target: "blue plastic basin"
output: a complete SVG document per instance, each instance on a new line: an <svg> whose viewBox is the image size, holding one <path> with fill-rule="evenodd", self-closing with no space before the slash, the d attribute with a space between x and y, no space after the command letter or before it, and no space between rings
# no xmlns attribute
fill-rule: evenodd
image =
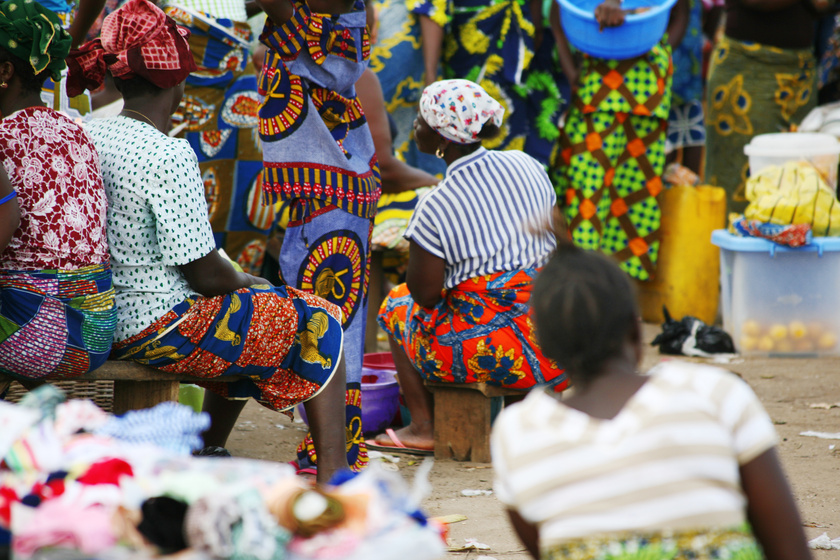
<svg viewBox="0 0 840 560"><path fill-rule="evenodd" d="M610 27L600 31L594 16L595 9L604 0L557 0L560 5L562 26L569 42L577 49L594 57L621 60L631 58L645 54L661 39L667 27L671 8L677 0L625 0L622 4L623 9L632 9L642 7L651 7L645 12L626 16L624 24L618 27Z"/></svg>

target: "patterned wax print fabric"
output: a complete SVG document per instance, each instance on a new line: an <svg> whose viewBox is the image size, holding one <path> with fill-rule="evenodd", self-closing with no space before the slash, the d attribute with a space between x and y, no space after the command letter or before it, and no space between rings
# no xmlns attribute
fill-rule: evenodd
<svg viewBox="0 0 840 560"><path fill-rule="evenodd" d="M284 286L254 285L225 295L210 297L198 296L186 299L137 335L114 344L113 358L133 361L170 372L207 378L197 383L227 398L252 397L265 406L282 412L316 395L332 376L341 359L342 339L341 312L336 306L310 294ZM227 375L248 376L234 382L213 382L211 379Z"/></svg>
<svg viewBox="0 0 840 560"><path fill-rule="evenodd" d="M564 543L546 548L541 554L541 560L635 560L641 558L648 560L669 560L695 558L726 558L732 560L761 560L764 556L762 550L748 525L738 527L695 530L644 532L594 537L569 541Z"/></svg>
<svg viewBox="0 0 840 560"><path fill-rule="evenodd" d="M210 219L217 247L222 249L248 273L258 274L262 265L267 236L275 218L274 209L264 195L260 178L262 170L262 155L258 134L258 111L261 100L257 90L257 80L249 49L251 30L247 23L216 18L171 4L163 10L179 24L191 30L189 41L198 70L187 77L184 97L173 119L173 126L185 125L184 132L179 136L187 139L198 157Z"/></svg>
<svg viewBox="0 0 840 560"><path fill-rule="evenodd" d="M92 108L90 92L86 91L79 95L70 98L67 92L67 82L66 78L67 70L64 69L60 80L53 80L50 76L45 80L40 93L41 100L48 107L60 112L77 121L83 120L91 112ZM65 29L69 28L73 20L75 6L62 1L50 3L56 8L42 2L44 6L50 9L58 15Z"/></svg>
<svg viewBox="0 0 840 560"><path fill-rule="evenodd" d="M445 34L442 57L443 77L466 79L478 83L506 109L501 132L497 138L481 143L488 149L516 149L526 152L547 167L556 148L559 134L557 125L568 97L559 64L555 61L554 44L550 33L545 33L539 51L534 50L535 25L543 25L543 21L533 22L531 12L527 5L515 0L408 0L409 9L416 15L427 16L444 29Z"/></svg>
<svg viewBox="0 0 840 560"><path fill-rule="evenodd" d="M397 132L392 139L395 153L402 161L435 175L442 175L446 168L445 162L431 154L425 154L419 151L413 137L413 123L417 115L420 96L424 87L424 68L419 20L417 16L409 12L406 0L375 0L374 5L378 13L377 42L372 46L369 66L379 79L385 101L385 108L395 124Z"/></svg>
<svg viewBox="0 0 840 560"><path fill-rule="evenodd" d="M71 270L107 263L109 258L106 231L106 197L95 147L81 127L59 112L43 107L30 107L7 116L0 121L0 155L11 183L17 194L21 212L20 225L7 247L0 255L0 270Z"/></svg>
<svg viewBox="0 0 840 560"><path fill-rule="evenodd" d="M325 206L320 200L298 199L291 202L289 222L285 232L279 260L280 274L285 283L314 294L338 306L342 313L342 324L345 335L344 353L347 385L346 396L347 456L349 466L355 470L361 470L368 462L361 425L361 379L365 337L367 288L368 284L372 220L354 215L332 206ZM298 449L300 467L318 463L311 435L307 435Z"/></svg>
<svg viewBox="0 0 840 560"><path fill-rule="evenodd" d="M704 146L706 137L702 104L703 96L702 53L704 41L702 31L702 17L703 9L701 0L689 0L690 8L688 26L682 41L672 52L673 69L672 98L666 142L666 153L683 147Z"/></svg>
<svg viewBox="0 0 840 560"><path fill-rule="evenodd" d="M139 333L194 293L177 267L204 257L215 248L207 216L204 188L194 152L185 140L170 138L147 123L122 116L115 117L93 120L85 125L93 140L100 158L103 178L108 197L108 232L119 314L115 340L122 341Z"/></svg>
<svg viewBox="0 0 840 560"><path fill-rule="evenodd" d="M431 191L432 187L423 187L418 189L397 193L383 194L380 198L371 237L371 250L382 252L382 268L386 279L392 284L398 284L404 281L404 275L407 269L410 243L404 236L408 224L418 202L424 195Z"/></svg>
<svg viewBox="0 0 840 560"><path fill-rule="evenodd" d="M260 39L268 48L259 82L259 91L266 98L259 111L260 137L263 143L264 174L263 183L265 190L284 200L304 198L320 201L324 206L331 205L356 216L369 219L375 214L381 183L371 134L354 86L366 67L370 48L363 1L357 0L352 11L335 17L311 12L304 0L294 0L294 16L283 25L275 25L269 18Z"/></svg>
<svg viewBox="0 0 840 560"><path fill-rule="evenodd" d="M534 279L538 271L533 269L498 273L470 279L447 291L443 300L432 309L426 309L415 303L405 283L395 287L381 306L378 322L404 350L418 372L428 381L462 383L484 382L491 385L526 390L538 385L550 386L558 393L567 387L569 381L564 371L543 355L537 344L528 304Z"/></svg>
<svg viewBox="0 0 840 560"><path fill-rule="evenodd" d="M653 275L659 247L660 210L656 197L663 188L661 177L665 158L665 135L670 105L671 69L670 48L663 42L641 57L618 61L585 57L582 72L582 83L561 133L557 180L558 199L565 198L565 215L574 244L586 249L597 250L615 257L623 270L636 279L647 280Z"/></svg>
<svg viewBox="0 0 840 560"><path fill-rule="evenodd" d="M258 87L265 100L259 112L264 164L263 183L265 191L291 203L291 216L280 255L280 273L289 285L323 296L340 306L344 313L347 396L347 434L348 464L357 471L368 462L361 429L361 370L363 358L370 234L381 185L372 137L354 87L366 66L370 48L363 2L357 0L351 12L335 16L312 12L303 0L293 0L294 16L281 26L268 19L260 39L268 48ZM308 434L298 451L301 467L318 462Z"/></svg>
<svg viewBox="0 0 840 560"><path fill-rule="evenodd" d="M834 16L834 28L832 34L828 39L826 47L819 61L817 82L819 94L818 104L821 105L840 100L840 16Z"/></svg>
<svg viewBox="0 0 840 560"><path fill-rule="evenodd" d="M727 193L727 211L732 212L743 212L748 203L745 194L745 183L748 176L748 159L743 150L755 135L786 131L801 121L815 105L817 97L815 93L816 65L811 49L785 50L760 44L743 42L724 36L713 50L707 87L706 120L707 140L706 149L705 182L724 187Z"/></svg>
<svg viewBox="0 0 840 560"><path fill-rule="evenodd" d="M83 267L75 270L0 271L0 371L27 378L62 377L78 376L100 367L108 359L117 318L117 312L110 268L106 264Z"/></svg>

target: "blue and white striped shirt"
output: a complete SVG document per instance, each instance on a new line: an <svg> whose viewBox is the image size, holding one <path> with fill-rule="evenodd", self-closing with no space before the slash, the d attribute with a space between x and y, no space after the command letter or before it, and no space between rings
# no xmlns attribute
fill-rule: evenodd
<svg viewBox="0 0 840 560"><path fill-rule="evenodd" d="M550 228L556 196L546 172L536 160L521 151L490 151L480 147L476 152L458 159L448 167L444 180L418 203L404 236L446 262L445 288L450 289L468 279L489 274L545 265L557 243Z"/></svg>

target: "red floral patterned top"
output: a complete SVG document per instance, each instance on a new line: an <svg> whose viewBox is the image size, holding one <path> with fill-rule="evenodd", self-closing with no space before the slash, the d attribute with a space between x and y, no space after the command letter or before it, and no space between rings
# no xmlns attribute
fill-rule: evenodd
<svg viewBox="0 0 840 560"><path fill-rule="evenodd" d="M99 158L90 139L80 126L59 112L43 107L31 107L12 114L0 121L0 155L12 185L17 193L21 216L20 225L9 245L0 255L0 270L45 270L58 269L71 270L107 262L109 258L105 228L107 203L99 166Z"/></svg>

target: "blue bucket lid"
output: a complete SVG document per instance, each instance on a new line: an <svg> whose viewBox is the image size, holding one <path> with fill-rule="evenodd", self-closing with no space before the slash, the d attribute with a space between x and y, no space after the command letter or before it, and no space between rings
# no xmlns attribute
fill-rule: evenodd
<svg viewBox="0 0 840 560"><path fill-rule="evenodd" d="M723 229L713 231L711 239L713 244L723 249L740 252L768 253L772 256L777 252L814 252L821 256L825 252L840 251L840 237L813 237L812 243L801 247L790 247L778 244L766 239L751 237L743 237L734 235Z"/></svg>

